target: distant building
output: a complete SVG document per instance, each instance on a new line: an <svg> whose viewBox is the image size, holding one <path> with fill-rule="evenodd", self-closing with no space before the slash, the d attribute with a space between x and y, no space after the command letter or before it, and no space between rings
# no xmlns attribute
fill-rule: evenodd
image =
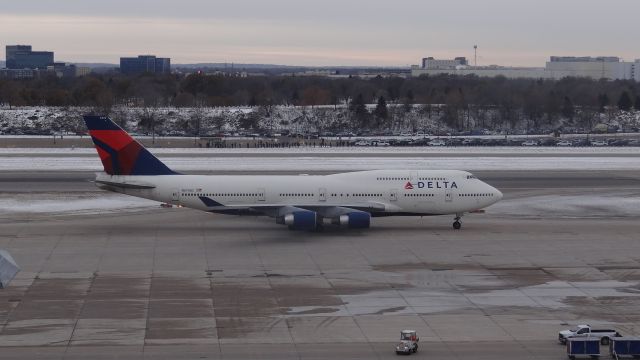
<svg viewBox="0 0 640 360"><path fill-rule="evenodd" d="M619 57L568 57L552 56L544 68L540 67L508 67L495 65L485 66L469 66L464 58L457 58L453 60L438 60L430 58L423 59L422 66L412 66L412 76L449 74L454 75L473 75L483 77L503 76L509 78L559 79L567 77L583 77L595 79L622 80L633 80L640 81L640 59L633 62L623 62Z"/></svg>
<svg viewBox="0 0 640 360"><path fill-rule="evenodd" d="M165 74L171 73L170 58L158 58L152 55L141 55L137 57L124 57L120 58L120 69L121 73L129 75L134 74L148 73Z"/></svg>
<svg viewBox="0 0 640 360"><path fill-rule="evenodd" d="M47 51L32 51L32 47L29 45L6 45L6 67L9 69L45 69L54 63L54 53Z"/></svg>
<svg viewBox="0 0 640 360"><path fill-rule="evenodd" d="M30 79L34 78L34 70L30 69L0 69L0 78L8 79L21 80Z"/></svg>
<svg viewBox="0 0 640 360"><path fill-rule="evenodd" d="M564 57L552 56L546 66L546 70L556 74L556 77L565 77L569 76L582 77L587 77L595 79L626 80L634 79L640 81L636 70L640 70L640 59L633 62L623 62L619 57Z"/></svg>
<svg viewBox="0 0 640 360"><path fill-rule="evenodd" d="M75 76L78 77L80 77L88 75L91 73L91 68L89 67L80 67L76 66L75 68L76 72Z"/></svg>
<svg viewBox="0 0 640 360"><path fill-rule="evenodd" d="M452 60L439 60L432 57L422 58L422 68L429 69L455 69L459 66L464 66L469 65L465 57L457 57Z"/></svg>
<svg viewBox="0 0 640 360"><path fill-rule="evenodd" d="M155 65L155 72L158 73L162 73L167 74L171 73L171 69L170 58L156 58Z"/></svg>
<svg viewBox="0 0 640 360"><path fill-rule="evenodd" d="M47 71L55 73L57 77L64 78L69 78L83 76L88 74L92 71L87 67L78 67L73 64L68 64L60 62L56 62L51 66L47 67Z"/></svg>

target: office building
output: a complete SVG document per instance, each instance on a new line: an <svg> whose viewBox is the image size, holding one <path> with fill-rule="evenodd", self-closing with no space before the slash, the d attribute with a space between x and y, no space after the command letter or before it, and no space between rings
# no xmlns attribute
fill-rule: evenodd
<svg viewBox="0 0 640 360"><path fill-rule="evenodd" d="M141 55L137 57L124 57L120 58L120 69L121 73L129 75L134 74L148 73L165 74L170 73L170 58L158 58L153 55Z"/></svg>
<svg viewBox="0 0 640 360"><path fill-rule="evenodd" d="M53 65L54 61L54 53L47 51L32 51L32 47L29 45L6 45L6 67L9 69L45 69L49 66Z"/></svg>
<svg viewBox="0 0 640 360"><path fill-rule="evenodd" d="M583 57L551 56L545 67L510 67L494 65L486 66L469 66L464 58L457 58L453 60L438 60L431 58L424 58L421 66L413 66L411 72L413 77L424 75L439 75L443 74L464 76L471 75L482 77L488 77L503 76L509 78L559 79L567 77L582 77L594 79L621 80L633 80L640 81L640 59L633 62L624 62L620 58L608 56L604 57Z"/></svg>
<svg viewBox="0 0 640 360"><path fill-rule="evenodd" d="M464 66L468 65L467 59L464 57L457 57L452 60L447 59L443 60L436 59L433 57L422 58L422 68L433 69L454 69L460 66Z"/></svg>
<svg viewBox="0 0 640 360"><path fill-rule="evenodd" d="M55 73L56 76L60 78L69 78L82 76L86 75L90 73L90 68L86 67L79 67L73 64L68 64L60 62L57 62L52 65L47 67L47 71L50 72Z"/></svg>
<svg viewBox="0 0 640 360"><path fill-rule="evenodd" d="M31 79L35 77L34 70L30 69L8 69L0 69L0 78L4 79L21 80Z"/></svg>

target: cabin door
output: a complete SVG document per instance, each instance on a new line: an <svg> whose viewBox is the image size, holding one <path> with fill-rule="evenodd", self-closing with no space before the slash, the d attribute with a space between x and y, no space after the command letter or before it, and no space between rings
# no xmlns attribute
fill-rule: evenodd
<svg viewBox="0 0 640 360"><path fill-rule="evenodd" d="M171 190L172 194L171 201L172 203L177 205L180 204L180 189L176 188L172 188Z"/></svg>
<svg viewBox="0 0 640 360"><path fill-rule="evenodd" d="M327 198L326 191L327 193L326 188L320 188L319 191L319 198L318 196L319 201L324 202L325 202Z"/></svg>
<svg viewBox="0 0 640 360"><path fill-rule="evenodd" d="M445 202L450 203L453 201L453 195L451 190L450 189L446 189L448 190L445 190Z"/></svg>

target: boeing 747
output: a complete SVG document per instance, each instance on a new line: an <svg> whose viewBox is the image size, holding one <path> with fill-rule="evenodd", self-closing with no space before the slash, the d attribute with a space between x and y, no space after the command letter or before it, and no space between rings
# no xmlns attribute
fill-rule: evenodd
<svg viewBox="0 0 640 360"><path fill-rule="evenodd" d="M85 116L84 119L105 171L97 174L95 182L101 189L219 214L242 215L264 215L274 218L276 223L286 225L293 230L318 230L328 223L356 229L370 228L372 217L454 215L453 229L460 229L462 214L483 209L502 199L502 193L469 172L453 170L380 170L351 172L320 176L280 175L185 175L172 170L159 160L121 128L106 116Z"/></svg>

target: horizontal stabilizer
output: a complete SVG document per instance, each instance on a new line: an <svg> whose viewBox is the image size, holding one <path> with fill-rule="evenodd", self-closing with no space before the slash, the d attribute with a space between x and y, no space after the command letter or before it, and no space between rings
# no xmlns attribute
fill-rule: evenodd
<svg viewBox="0 0 640 360"><path fill-rule="evenodd" d="M108 181L100 180L96 180L95 183L98 184L128 189L152 189L156 187L155 185L140 183L130 182L124 183Z"/></svg>

